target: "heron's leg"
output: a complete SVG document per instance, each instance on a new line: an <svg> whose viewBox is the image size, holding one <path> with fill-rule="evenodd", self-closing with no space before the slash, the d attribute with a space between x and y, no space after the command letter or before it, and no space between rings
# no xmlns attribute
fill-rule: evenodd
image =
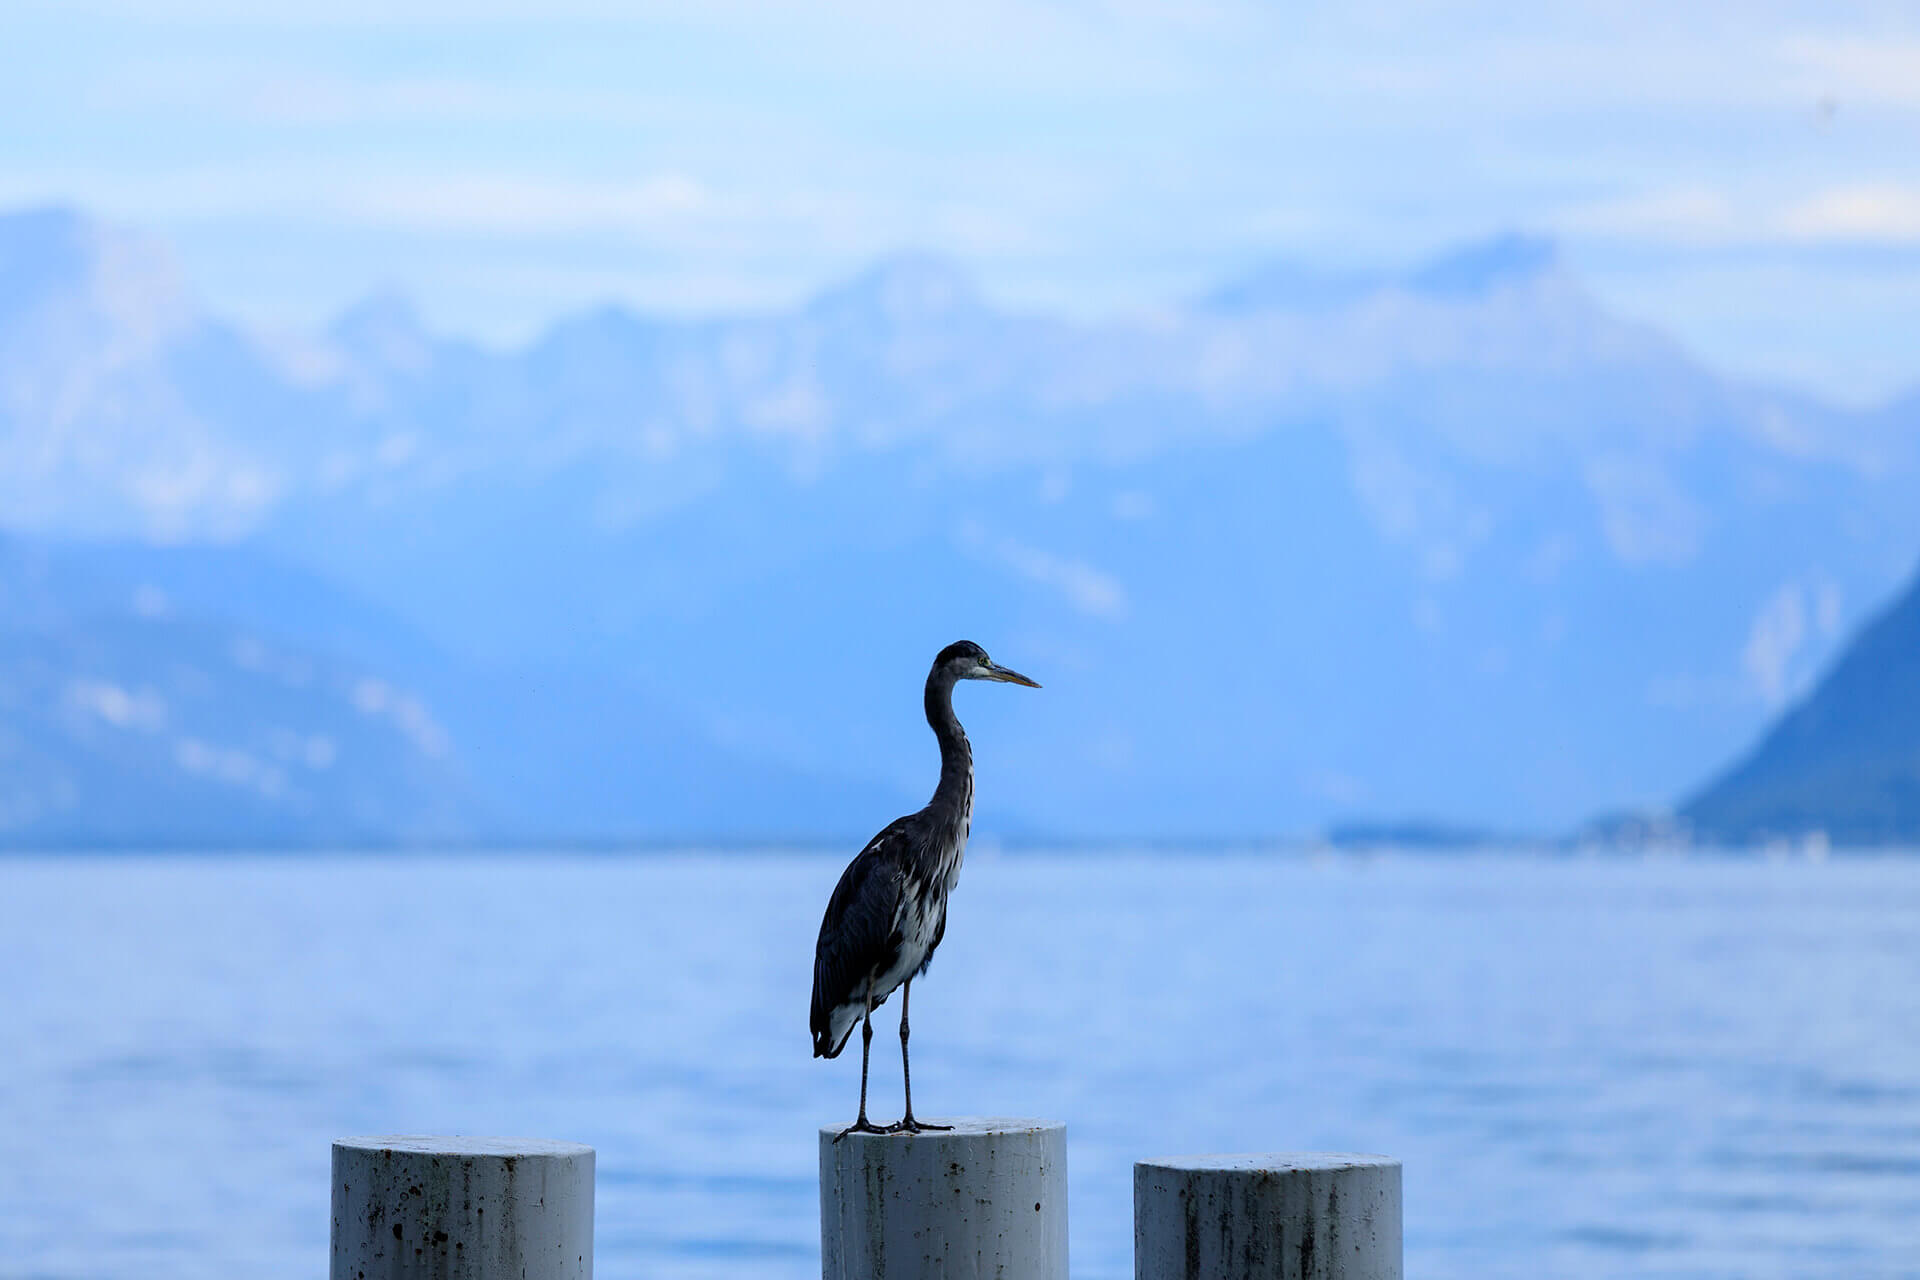
<svg viewBox="0 0 1920 1280"><path fill-rule="evenodd" d="M867 1119L866 1106L870 1049L873 1031L871 1024L872 1003L869 983L869 991L864 1010L862 1030L862 1069L859 1111L856 1122L836 1136L835 1142L854 1132L871 1132L878 1133L889 1132L872 1125Z"/></svg>
<svg viewBox="0 0 1920 1280"><path fill-rule="evenodd" d="M897 1131L914 1132L929 1130L950 1130L952 1126L929 1124L916 1121L912 1113L911 1100L910 1069L908 1054L909 1028L909 1006L911 979L907 979L902 990L902 1013L899 1032L902 1052L903 1076L903 1089L905 1104L903 1119L894 1127Z"/></svg>

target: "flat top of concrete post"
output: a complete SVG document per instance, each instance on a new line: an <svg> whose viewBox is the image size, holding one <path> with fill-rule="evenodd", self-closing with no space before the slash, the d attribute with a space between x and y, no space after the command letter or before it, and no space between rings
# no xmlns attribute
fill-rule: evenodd
<svg viewBox="0 0 1920 1280"><path fill-rule="evenodd" d="M847 1135L848 1140L881 1141L913 1138L946 1139L1065 1130L1064 1122L1024 1118L1000 1117L941 1117L927 1122L952 1125L951 1131L930 1131L918 1134L894 1133L887 1134L853 1133ZM823 1138L836 1138L844 1129L846 1125L822 1126L820 1132Z"/></svg>
<svg viewBox="0 0 1920 1280"><path fill-rule="evenodd" d="M1205 1154L1167 1157L1138 1161L1135 1166L1182 1171L1271 1172L1327 1171L1354 1168L1399 1166L1400 1160L1381 1155L1350 1153L1284 1152L1251 1154Z"/></svg>
<svg viewBox="0 0 1920 1280"><path fill-rule="evenodd" d="M593 1148L582 1144L544 1139L474 1136L382 1135L349 1137L334 1140L334 1148L470 1157L576 1157L593 1154Z"/></svg>

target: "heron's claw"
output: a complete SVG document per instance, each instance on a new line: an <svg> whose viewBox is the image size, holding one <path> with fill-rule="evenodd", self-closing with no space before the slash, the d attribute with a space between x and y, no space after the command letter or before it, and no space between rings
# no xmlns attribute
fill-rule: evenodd
<svg viewBox="0 0 1920 1280"><path fill-rule="evenodd" d="M849 1134L858 1132L884 1135L896 1131L897 1126L879 1127L872 1124L862 1115L854 1124L841 1131L833 1140L835 1145Z"/></svg>
<svg viewBox="0 0 1920 1280"><path fill-rule="evenodd" d="M954 1126L928 1123L917 1121L909 1114L900 1121L886 1128L885 1132L894 1132L911 1134L930 1131L951 1131Z"/></svg>

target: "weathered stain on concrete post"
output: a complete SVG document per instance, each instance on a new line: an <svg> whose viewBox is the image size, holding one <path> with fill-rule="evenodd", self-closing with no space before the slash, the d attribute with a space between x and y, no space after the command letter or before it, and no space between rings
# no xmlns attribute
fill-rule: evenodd
<svg viewBox="0 0 1920 1280"><path fill-rule="evenodd" d="M836 1143L837 1129L821 1129L819 1141L823 1280L1068 1280L1066 1145L1064 1124L994 1117L953 1119L953 1131L882 1135L855 1133Z"/></svg>
<svg viewBox="0 0 1920 1280"><path fill-rule="evenodd" d="M386 1136L345 1138L332 1144L332 1280L592 1280L595 1152L585 1145L536 1139Z"/></svg>
<svg viewBox="0 0 1920 1280"><path fill-rule="evenodd" d="M1208 1155L1144 1161L1135 1164L1135 1275L1141 1280L1402 1280L1401 1166L1398 1161L1376 1155L1287 1153L1266 1155Z"/></svg>

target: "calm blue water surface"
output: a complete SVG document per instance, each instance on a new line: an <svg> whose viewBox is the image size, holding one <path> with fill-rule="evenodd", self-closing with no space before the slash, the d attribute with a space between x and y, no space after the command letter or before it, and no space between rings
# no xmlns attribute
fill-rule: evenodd
<svg viewBox="0 0 1920 1280"><path fill-rule="evenodd" d="M971 858L938 961L914 998L916 1096L922 1115L982 1113L1062 1118L1070 1127L1072 1269L1084 1277L1131 1276L1130 1161L1145 1155L1332 1148L1389 1153L1404 1159L1409 1277L1920 1277L1920 861L1837 859L1829 863L1428 861L1076 854ZM813 934L844 855L613 857L0 859L0 1277L314 1277L326 1272L330 1138L371 1131L490 1133L576 1139L599 1148L598 1273L605 1278L817 1276L816 1125L852 1119L859 1062L811 1060L806 1018ZM876 1037L876 1115L898 1115L892 1004Z"/></svg>

